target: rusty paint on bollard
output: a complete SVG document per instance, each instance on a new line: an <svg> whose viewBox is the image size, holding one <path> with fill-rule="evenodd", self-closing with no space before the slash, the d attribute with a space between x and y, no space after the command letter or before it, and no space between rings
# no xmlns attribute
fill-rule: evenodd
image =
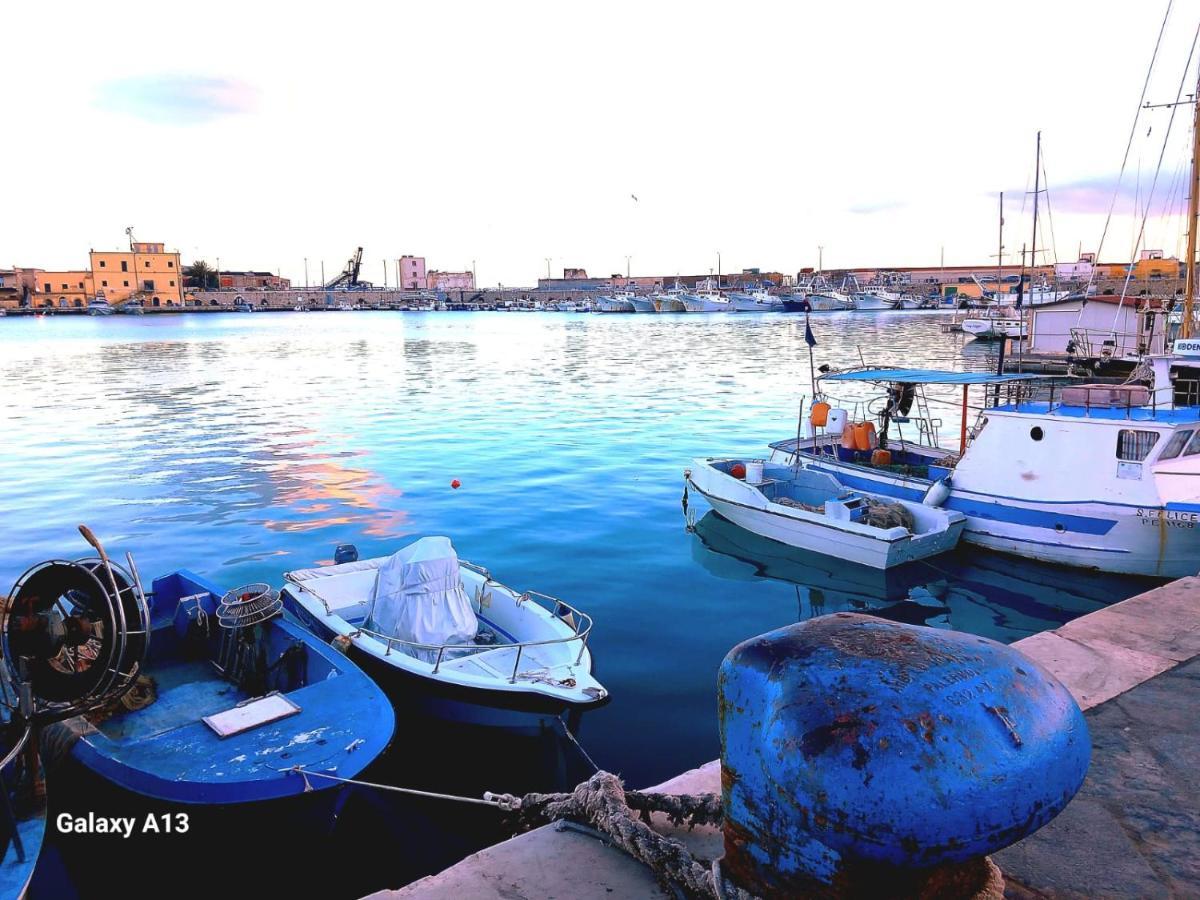
<svg viewBox="0 0 1200 900"><path fill-rule="evenodd" d="M1065 807L1083 782L1091 755L1086 721L1068 690L1045 670L1011 648L981 637L843 613L819 618L764 634L734 647L721 666L719 683L726 873L741 886L763 897L868 881L896 886L908 875L985 856L1037 830Z"/></svg>

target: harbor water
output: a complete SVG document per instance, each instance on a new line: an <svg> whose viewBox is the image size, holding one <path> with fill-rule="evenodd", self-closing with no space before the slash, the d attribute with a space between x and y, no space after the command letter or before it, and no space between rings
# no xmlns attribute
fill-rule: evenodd
<svg viewBox="0 0 1200 900"><path fill-rule="evenodd" d="M355 543L364 557L386 554L422 535L448 534L462 558L488 567L505 584L558 596L590 613L597 621L590 645L612 703L582 719L578 741L595 762L637 786L655 783L718 755L715 678L724 654L747 637L814 615L848 609L968 631L1009 643L1143 591L1154 582L1058 569L967 548L891 573L862 570L756 538L711 515L694 496L695 532L685 528L682 471L698 455L763 457L768 442L796 435L798 404L812 393L804 317L795 315L624 315L360 312L87 317L10 317L0 323L0 511L0 594L37 560L87 555L74 526L88 523L112 551L133 551L144 578L186 566L227 588L257 580L279 585L283 572L331 561L335 544ZM394 748L368 775L392 783L467 794L562 789L591 773L586 759L567 736L516 737L400 720ZM503 834L493 812L361 792L344 803L334 839L356 858L332 892L351 897L437 870ZM867 363L995 371L997 349L940 330L949 314L880 312L813 314L814 364L842 367ZM355 851L362 833L385 834L400 848L375 858ZM955 442L961 427L956 397L937 407L943 435ZM51 832L47 866L70 866L77 847ZM132 843L105 851L136 862ZM52 890L80 889L64 874ZM222 836L197 833L192 848Z"/></svg>

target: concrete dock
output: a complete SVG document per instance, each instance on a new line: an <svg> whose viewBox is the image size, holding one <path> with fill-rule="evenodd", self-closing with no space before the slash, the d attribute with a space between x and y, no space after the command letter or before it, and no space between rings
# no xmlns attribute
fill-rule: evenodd
<svg viewBox="0 0 1200 900"><path fill-rule="evenodd" d="M1187 577L1016 643L1016 648L1054 673L1070 690L1087 716L1093 744L1092 765L1083 787L1065 811L1041 831L993 856L1006 879L1006 896L1020 898L1129 896L1172 897L1200 895L1200 718L1195 711L1200 692L1200 577ZM374 900L489 898L573 898L669 898L646 868L617 849L558 823L541 827L470 856L449 869L396 890L373 894ZM723 849L720 832L713 828L675 829L656 813L655 830L682 840L699 859L719 858ZM716 760L648 790L680 794L720 792L720 764Z"/></svg>

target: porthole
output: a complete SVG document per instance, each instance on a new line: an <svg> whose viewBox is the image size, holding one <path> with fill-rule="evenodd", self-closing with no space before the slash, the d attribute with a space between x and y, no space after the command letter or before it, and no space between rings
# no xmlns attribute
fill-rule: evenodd
<svg viewBox="0 0 1200 900"><path fill-rule="evenodd" d="M1065 526L1061 523L1055 523L1055 531L1060 534L1065 533Z"/></svg>
<svg viewBox="0 0 1200 900"><path fill-rule="evenodd" d="M1035 441L1040 441L1044 438L1044 433L1041 427L1036 426L1031 429L1030 434L1031 439Z"/></svg>

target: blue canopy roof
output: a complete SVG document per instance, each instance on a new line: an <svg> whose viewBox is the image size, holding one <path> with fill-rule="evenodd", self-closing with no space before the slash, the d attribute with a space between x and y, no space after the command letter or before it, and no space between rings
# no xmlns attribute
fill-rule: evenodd
<svg viewBox="0 0 1200 900"><path fill-rule="evenodd" d="M830 374L823 376L823 380L838 381L873 382L902 382L916 384L961 385L983 385L1041 378L1045 376L1030 374L999 374L972 372L960 372L924 369L882 368L868 368Z"/></svg>

